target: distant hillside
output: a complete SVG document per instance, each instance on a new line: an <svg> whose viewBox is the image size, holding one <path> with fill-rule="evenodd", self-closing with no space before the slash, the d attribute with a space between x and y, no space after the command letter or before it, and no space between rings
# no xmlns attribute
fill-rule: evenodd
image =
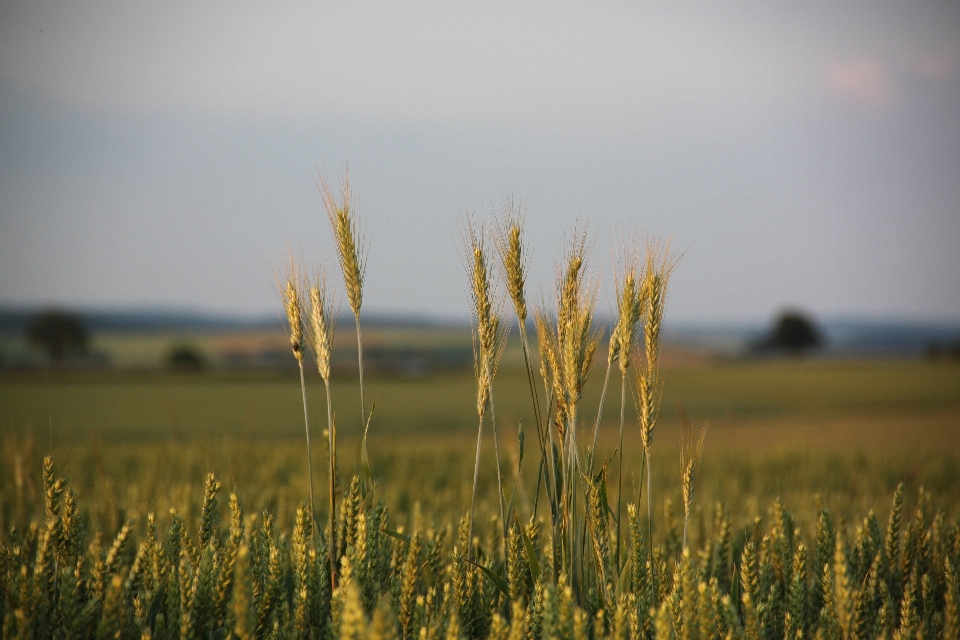
<svg viewBox="0 0 960 640"><path fill-rule="evenodd" d="M834 320L821 323L826 337L828 349L846 354L857 355L920 355L932 348L947 349L954 345L960 344L960 322L879 321Z"/></svg>
<svg viewBox="0 0 960 640"><path fill-rule="evenodd" d="M917 356L925 354L932 349L947 350L960 343L960 322L839 319L829 319L815 322L824 336L824 346L818 353L827 356ZM689 322L676 325L665 324L664 341L672 344L691 346L729 355L745 355L769 334L770 325L757 323L697 323Z"/></svg>
<svg viewBox="0 0 960 640"><path fill-rule="evenodd" d="M136 310L115 310L79 309L66 307L63 309L81 316L89 329L94 332L184 331L215 330L229 330L253 328L266 328L268 323L264 319L244 320L230 317L186 311ZM0 332L9 333L22 333L33 315L40 311L35 308L22 308L0 307Z"/></svg>
<svg viewBox="0 0 960 640"><path fill-rule="evenodd" d="M917 356L936 349L947 351L960 343L960 321L953 322L880 320L861 320L855 318L822 320L817 323L825 338L825 346L819 353L828 356ZM283 320L276 316L246 318L193 311L179 311L148 309L116 310L67 308L70 312L79 314L93 333L205 333L282 330ZM668 318L664 336L666 343L731 356L750 354L752 346L762 340L770 328L769 324L756 322L686 322L670 323ZM369 313L364 316L364 325L373 328L431 330L464 329L468 324L462 321L433 319L425 316ZM0 307L0 334L22 336L31 317L38 312L38 308ZM343 312L342 321L353 324L348 312ZM598 319L602 327L610 323Z"/></svg>
<svg viewBox="0 0 960 640"><path fill-rule="evenodd" d="M281 329L283 320L278 316L266 316L251 318L244 318L193 311L146 310L116 310L88 309L64 307L63 309L82 317L91 332L179 332L212 331L263 330ZM419 328L442 327L463 327L465 323L442 321L414 315L388 315L371 313L363 316L364 325L376 327L406 327ZM40 312L41 308L0 307L0 333L11 334L23 334L32 316Z"/></svg>

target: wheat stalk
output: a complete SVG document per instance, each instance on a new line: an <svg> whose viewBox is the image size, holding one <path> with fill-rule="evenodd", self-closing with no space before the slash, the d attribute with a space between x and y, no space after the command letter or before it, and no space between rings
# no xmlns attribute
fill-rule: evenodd
<svg viewBox="0 0 960 640"><path fill-rule="evenodd" d="M577 407L592 364L594 354L599 343L599 334L592 325L597 292L596 285L585 281L584 271L589 243L587 229L577 227L570 238L563 262L557 266L557 279L555 291L556 316L555 325L551 323L544 304L535 312L542 371L546 384L549 379L555 414L554 422L558 431L563 472L562 494L557 501L562 507L554 533L554 540L565 540L566 549L562 554L566 570L576 586L580 569L572 564L577 556L577 532L581 528L576 520L576 493L573 488L578 481L579 460L576 427Z"/></svg>
<svg viewBox="0 0 960 640"><path fill-rule="evenodd" d="M337 314L333 311L336 305L335 296L328 293L325 270L318 270L309 286L310 307L307 326L308 341L314 353L318 370L324 382L326 398L329 471L328 493L329 497L330 545L330 574L333 585L336 580L336 566L333 559L337 557L336 520L336 481L337 475L336 452L336 432L333 415L330 381L332 348L336 325ZM315 530L317 526L315 515L311 513Z"/></svg>
<svg viewBox="0 0 960 640"><path fill-rule="evenodd" d="M614 277L616 289L617 322L610 334L606 371L602 389L589 459L589 469L592 474L605 395L613 362L618 362L623 378L630 363L635 340L637 327L642 315L642 298L639 285L636 249L632 238L627 238L622 241L618 256L614 261Z"/></svg>
<svg viewBox="0 0 960 640"><path fill-rule="evenodd" d="M362 456L366 460L369 420L366 413L364 395L362 339L360 316L363 294L363 288L366 266L366 248L358 214L351 201L352 195L349 179L349 174L345 172L339 202L322 173L317 178L317 183L332 230L343 277L348 301L355 320L357 339L359 380L360 384L361 424L363 428L363 434L361 446ZM368 489L369 478L363 477L362 489L365 496Z"/></svg>
<svg viewBox="0 0 960 640"><path fill-rule="evenodd" d="M503 303L491 289L491 275L485 252L485 232L483 226L468 215L461 227L461 237L466 255L464 261L470 280L473 324L475 328L474 343L474 362L477 390L478 433L470 512L468 560L472 549L472 536L483 424L487 407L491 409L491 421L493 430L498 493L504 544L506 545L507 528L496 422L493 406L492 384L505 346L509 328L502 320Z"/></svg>
<svg viewBox="0 0 960 640"><path fill-rule="evenodd" d="M546 473L547 481L545 485L552 515L556 513L555 502L551 489L546 436L548 431L543 424L533 368L530 357L526 326L528 312L525 291L526 278L529 265L522 239L525 211L523 207L515 207L512 197L508 197L504 203L500 216L495 219L495 229L494 240L499 259L500 271L517 317L529 389L532 401L541 457L534 503L534 514L536 514L541 480Z"/></svg>
<svg viewBox="0 0 960 640"><path fill-rule="evenodd" d="M618 474L616 567L619 573L620 567L621 526L623 469L623 435L625 416L627 370L630 366L637 336L637 331L641 321L645 304L640 270L635 243L631 236L622 240L619 259L615 263L615 280L617 288L617 323L611 336L611 355L617 359L621 375L621 395L618 451L619 455ZM596 431L593 442L596 449ZM612 358L608 362L608 369ZM599 428L599 414L597 426Z"/></svg>
<svg viewBox="0 0 960 640"><path fill-rule="evenodd" d="M638 415L647 473L648 526L651 558L653 553L651 447L662 394L662 386L659 380L658 372L662 325L668 281L677 261L670 252L669 240L665 243L653 236L647 242L643 276L640 292L644 339L643 350L645 357L636 374L638 402ZM654 583L654 594L658 592Z"/></svg>
<svg viewBox="0 0 960 640"><path fill-rule="evenodd" d="M314 522L314 534L317 534L314 493L308 410L305 386L303 359L306 343L303 318L304 307L303 292L305 281L302 269L297 259L291 251L282 278L275 273L276 282L282 299L285 312L292 351L298 363L304 417L308 465L311 517Z"/></svg>

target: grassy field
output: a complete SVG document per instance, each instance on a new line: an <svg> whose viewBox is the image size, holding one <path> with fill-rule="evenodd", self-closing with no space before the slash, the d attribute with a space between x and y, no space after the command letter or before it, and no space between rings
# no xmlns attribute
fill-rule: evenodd
<svg viewBox="0 0 960 640"><path fill-rule="evenodd" d="M960 557L960 367L916 361L763 360L723 361L689 360L664 368L663 408L652 459L655 526L646 532L645 517L635 520L637 536L653 535L655 563L623 524L623 553L646 566L647 575L625 570L605 601L595 590L572 599L546 583L524 582L523 546L503 548L488 426L477 495L476 555L509 586L509 594L463 563L464 539L456 525L468 509L475 437L475 379L465 371L414 377L374 375L367 379L367 398L378 399L369 437L376 488L358 512L374 520L378 502L387 508L379 533L339 552L361 564L382 553L390 560L376 580L365 573L324 592L323 562L306 552L303 504L308 486L298 377L281 373L120 371L7 373L0 377L0 531L0 570L6 638L50 618L24 594L43 589L43 541L57 540L57 562L81 562L81 582L61 568L54 594L35 600L68 612L70 591L85 583L86 607L76 620L77 637L222 637L410 637L430 628L464 638L506 638L511 624L529 637L623 637L668 640L779 640L802 615L803 629L836 640L870 638L883 629L947 638L953 631L957 585L951 569ZM537 450L529 436L518 483L518 423L533 432L525 377L509 365L498 376L494 388L504 474L519 514L547 526L546 502L537 495ZM678 444L680 403L696 424L711 423L690 518L690 557L681 553L684 516ZM358 468L359 400L355 381L343 374L332 386L340 433L340 483L344 501ZM61 525L80 541L43 532L50 520L52 477L41 478L42 457L49 454L76 494L81 525ZM623 503L646 503L638 485L643 470L633 406L627 408ZM308 378L316 485L326 487L322 383L315 375ZM202 581L234 574L228 559L243 551L251 556L237 567L237 585L226 610L213 595L205 608ZM606 403L599 453L605 459L614 457L620 384L612 384ZM237 517L224 496L211 502L209 472L243 499L247 537L235 538ZM594 372L581 404L582 430L589 432L595 414L603 371ZM901 482L903 526L890 530L891 499ZM543 535L532 544L545 575L554 570ZM832 579L851 580L826 592L815 575L826 567ZM610 518L605 562L613 562L617 533ZM617 501L614 459L607 470L609 502ZM881 570L892 594L870 581L871 566ZM689 623L705 607L716 612L716 622ZM344 535L360 536L357 521L341 517ZM310 597L329 607L311 617L305 612ZM894 549L891 560L865 560L879 549ZM447 584L473 585L461 594L443 591ZM390 619L399 635L372 629ZM616 636L617 615L632 630ZM845 605L824 601L824 592L844 598ZM127 608L109 608L124 597L135 598ZM929 584L907 576L931 571ZM324 523L328 509L318 500L317 517ZM157 513L155 535L146 513ZM758 571L756 584L740 575ZM749 588L762 606L743 596ZM608 623L595 617L605 607Z"/></svg>
<svg viewBox="0 0 960 640"><path fill-rule="evenodd" d="M297 377L275 373L211 373L191 374L110 372L94 373L55 373L5 374L0 378L0 431L22 434L29 430L47 442L52 434L54 444L85 441L95 432L102 440L131 441L203 437L299 437L303 430ZM960 367L916 361L773 361L733 361L670 367L665 372L662 418L667 425L675 422L679 402L695 421L708 420L716 431L758 424L791 425L816 431L820 425L847 422L855 426L845 444L855 449L902 444L872 437L870 429L901 421L913 425L960 427ZM370 377L367 394L378 401L372 427L379 436L409 436L425 432L432 436L470 434L474 427L475 382L470 372L457 371L412 378L393 376ZM517 421L533 422L523 372L505 368L494 383L498 422L515 427ZM359 397L354 379L334 378L332 391L341 432L348 437L359 429ZM582 415L595 417L602 371L591 377L582 402ZM308 398L315 420L325 415L321 381L314 375L308 378ZM960 436L942 439L911 438L919 447L956 451ZM604 423L612 422L619 408L617 388L608 395ZM752 438L742 444L747 447L763 443Z"/></svg>
<svg viewBox="0 0 960 640"><path fill-rule="evenodd" d="M811 360L724 361L667 367L655 466L664 490L679 491L678 402L696 423L710 423L704 456L705 500L736 500L748 494L758 502L789 494L807 496L817 493L868 509L886 501L899 480L925 486L947 505L960 500L954 469L960 453L960 367L916 361L837 361ZM93 491L137 486L137 492L116 495L114 506L146 504L159 511L174 503L190 514L191 493L209 470L217 473L258 505L285 503L288 517L307 487L298 378L285 374L65 372L7 375L0 379L0 426L7 470L24 451L24 468L38 469L40 455L50 453L68 469L75 485ZM469 500L466 481L476 435L473 376L463 371L417 378L370 377L367 394L378 401L369 436L374 471L395 494L394 513L407 514L417 500L437 515L459 512ZM522 373L508 367L496 378L495 395L502 458L517 464L517 423L532 431L530 404ZM332 386L341 439L341 467L346 479L358 469L359 399L353 380L341 380ZM323 479L325 405L318 377L307 378L316 467ZM600 456L615 454L619 396L616 383L607 398L601 433ZM640 463L637 424L632 405L628 406L625 451L627 474L636 479ZM595 417L602 373L596 373L586 391L581 410L589 430ZM520 498L532 504L536 467L528 461ZM489 494L491 474L481 473L481 492ZM857 469L873 473L874 487L857 475ZM528 438L527 460L538 455ZM743 519L752 518L758 508L755 503ZM486 458L492 456L488 426Z"/></svg>

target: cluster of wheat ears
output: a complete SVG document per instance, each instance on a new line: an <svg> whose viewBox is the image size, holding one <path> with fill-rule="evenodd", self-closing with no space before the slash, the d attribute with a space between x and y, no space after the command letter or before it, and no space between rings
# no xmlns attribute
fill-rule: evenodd
<svg viewBox="0 0 960 640"><path fill-rule="evenodd" d="M594 324L598 287L587 275L588 250L591 245L587 227L573 230L564 258L558 265L553 307L541 303L534 311L539 357L539 371L544 387L547 411L542 411L527 334L528 309L526 291L528 259L523 240L524 212L507 199L501 212L486 222L468 214L461 225L464 265L469 277L473 319L474 369L477 385L478 430L467 539L472 540L484 423L489 411L493 435L495 468L503 548L507 548L510 523L519 519L514 500L522 469L518 467L509 499L505 493L494 401L494 381L509 333L505 297L512 303L520 333L540 455L534 512L535 517L542 486L549 508L553 560L578 592L585 566L584 557L588 539L591 493L606 499L606 461L594 475L596 449L607 385L615 362L621 373L619 448L622 452L629 365L636 360L635 392L648 486L648 527L653 527L649 464L662 387L658 370L667 287L675 262L667 243L650 238L642 254L633 238L623 239L615 264L617 320L610 336L606 371L598 414L586 450L578 433L577 408L601 339L601 329ZM335 524L337 495L336 425L330 392L330 363L335 325L334 305L323 270L310 277L291 255L285 274L278 280L294 355L299 363L309 470L311 514L315 508L309 423L303 357L309 344L326 389L329 478L329 545L335 557L337 548ZM352 205L349 179L345 176L339 198L321 175L318 185L331 227L347 296L356 324L361 412L361 495L365 499L372 487L367 445L370 417L364 404L362 338L360 318L366 258L358 216ZM692 427L686 423L682 443L682 476L685 519L684 542L706 429L695 444ZM614 571L620 574L623 465L618 463ZM503 287L496 287L492 264L496 263ZM335 585L338 569L331 560L330 573ZM522 452L523 428L518 424L517 436ZM468 548L467 560L473 562L472 548Z"/></svg>
<svg viewBox="0 0 960 640"><path fill-rule="evenodd" d="M540 304L533 312L538 357L535 363L529 344L523 214L509 202L488 223L468 215L461 227L472 301L478 428L470 504L458 526L425 524L417 519L409 532L390 526L387 507L379 500L366 448L372 412L364 405L361 312L366 248L346 178L339 195L321 178L318 183L334 235L348 301L356 321L362 427L360 471L343 493L338 486L336 420L330 392L330 362L337 306L323 272L307 273L295 259L278 279L294 356L300 365L311 499L299 507L291 536L276 530L272 513L245 519L241 499L231 492L228 528L219 526L218 480L208 475L196 536L172 510L166 536L159 534L154 514L147 514L144 539L133 545L134 527L128 522L108 547L98 532L89 545L75 494L46 458L43 475L46 520L12 533L0 548L1 638L280 638L567 639L750 640L958 638L960 626L957 568L960 564L960 518L950 522L921 498L915 516L902 534L903 486L896 493L885 534L872 511L851 536L821 508L811 558L790 513L777 501L767 532L760 521L736 533L725 509L717 508L713 538L701 537L699 550L689 547L687 531L705 436L686 423L681 440L681 484L684 512L683 543L676 552L655 543L650 463L662 387L658 364L667 287L675 262L667 243L623 241L616 260L616 323L611 329L600 409L582 436L577 409L602 337L593 319L599 286L586 274L590 240L586 229L574 230L558 268L552 305ZM539 452L533 511L522 516L516 500L523 462L524 431L517 425L518 461L508 474L501 467L493 386L510 327L504 312L509 298L518 321ZM329 485L326 525L316 517L304 361L311 352L326 388ZM497 510L491 535L475 536L475 510L484 426L488 418L492 429ZM624 509L622 457L627 397L635 403L646 483ZM621 377L619 446L613 459L598 461L596 453L606 388L615 363ZM608 472L616 461L617 502L608 499ZM646 518L636 507L646 490Z"/></svg>

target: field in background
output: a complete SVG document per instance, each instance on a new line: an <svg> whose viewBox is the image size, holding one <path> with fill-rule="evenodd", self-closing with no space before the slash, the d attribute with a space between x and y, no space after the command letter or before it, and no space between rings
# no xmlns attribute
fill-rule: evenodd
<svg viewBox="0 0 960 640"><path fill-rule="evenodd" d="M710 422L704 459L705 500L741 494L721 488L745 475L757 477L764 490L753 489L757 500L794 491L806 496L819 492L850 497L861 491L882 503L901 478L932 488L949 503L960 500L956 462L960 454L960 367L919 361L838 361L833 360L680 361L664 368L664 406L655 441L655 470L663 476L660 486L678 488L678 407L681 403L695 424ZM210 469L240 487L257 503L295 505L304 494L306 479L298 378L282 373L212 373L116 372L9 373L0 378L0 427L8 485L16 456L22 454L24 471L36 472L40 454L51 452L81 486L94 490L138 485L157 509L166 509L163 500L182 501ZM476 432L473 377L465 371L455 371L418 377L379 375L368 379L368 398L378 400L369 436L374 472L398 491L393 507L404 513L418 499L444 512L461 510L467 501L468 478ZM494 383L501 454L511 469L518 459L517 426L521 421L529 434L534 428L523 374L507 366ZM346 478L356 470L360 402L352 376L339 376L332 388L341 443L341 468ZM323 432L325 411L321 381L314 374L308 381L316 469L324 468ZM601 432L600 456L611 457L615 453L620 377L612 374ZM639 474L639 435L632 405L628 405L625 438L628 477ZM593 374L581 405L582 433L592 433L603 370ZM528 502L535 486L535 437L527 437L525 490ZM868 487L858 467L883 476ZM481 490L490 490L489 463L481 474ZM142 488L144 473L165 490ZM136 504L147 498L140 494L116 500Z"/></svg>
<svg viewBox="0 0 960 640"><path fill-rule="evenodd" d="M694 422L710 421L712 445L772 448L785 441L815 447L820 443L849 450L912 447L957 453L960 445L960 397L960 366L919 361L842 361L812 360L768 360L679 363L665 367L662 420L665 431L677 425L677 403L682 403ZM89 441L92 432L102 440L135 441L208 438L301 437L303 429L298 378L281 372L218 372L191 374L156 372L73 372L11 373L0 375L0 430L7 434L32 432L40 440L63 444ZM474 381L470 372L455 370L421 376L371 375L368 385L368 400L378 400L371 427L374 439L429 434L431 438L468 436L475 431ZM505 367L494 384L499 427L514 432L519 421L533 428L526 378L516 368ZM353 376L341 375L334 377L333 394L340 432L347 438L359 430L359 398ZM593 424L603 373L600 362L586 389L580 415ZM308 377L308 398L317 430L325 413L321 380L315 374ZM613 373L604 416L604 432L609 433L619 409L619 374ZM627 406L628 425L636 426L631 399ZM724 436L740 430L752 435L742 438Z"/></svg>

